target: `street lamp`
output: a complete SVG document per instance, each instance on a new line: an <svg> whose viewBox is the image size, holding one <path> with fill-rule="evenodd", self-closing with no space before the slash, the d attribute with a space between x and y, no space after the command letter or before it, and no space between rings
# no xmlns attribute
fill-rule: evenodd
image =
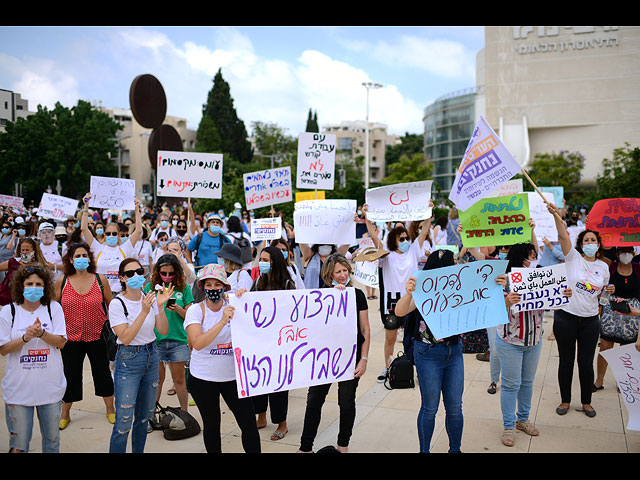
<svg viewBox="0 0 640 480"><path fill-rule="evenodd" d="M362 85L366 88L367 92L366 101L366 117L365 140L366 145L365 172L365 190L369 188L369 90L374 89L382 88L383 85L378 83L372 82L363 82Z"/></svg>

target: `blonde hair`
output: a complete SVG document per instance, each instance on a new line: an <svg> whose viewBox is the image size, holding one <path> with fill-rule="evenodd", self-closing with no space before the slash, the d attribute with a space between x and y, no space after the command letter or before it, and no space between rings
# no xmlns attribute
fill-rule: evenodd
<svg viewBox="0 0 640 480"><path fill-rule="evenodd" d="M352 268L350 264L344 255L335 253L329 256L324 262L321 271L321 277L323 281L326 285L331 285L333 278L333 273L337 264L340 264L346 267L350 276L352 273Z"/></svg>

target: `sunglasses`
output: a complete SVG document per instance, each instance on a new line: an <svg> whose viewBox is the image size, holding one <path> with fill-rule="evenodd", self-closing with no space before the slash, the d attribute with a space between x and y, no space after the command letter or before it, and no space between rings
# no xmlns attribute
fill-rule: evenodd
<svg viewBox="0 0 640 480"><path fill-rule="evenodd" d="M131 278L136 274L142 276L144 275L144 268L142 267L134 270L128 270L123 272L123 273L126 277Z"/></svg>
<svg viewBox="0 0 640 480"><path fill-rule="evenodd" d="M104 236L117 236L120 234L117 232L104 232Z"/></svg>
<svg viewBox="0 0 640 480"><path fill-rule="evenodd" d="M30 266L26 267L25 272L29 274L36 273L36 272L40 273L44 273L44 268L36 265L37 266Z"/></svg>

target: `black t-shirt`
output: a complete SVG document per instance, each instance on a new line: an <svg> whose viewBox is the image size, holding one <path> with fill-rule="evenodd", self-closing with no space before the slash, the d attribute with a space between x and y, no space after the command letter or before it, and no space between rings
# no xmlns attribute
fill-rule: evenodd
<svg viewBox="0 0 640 480"><path fill-rule="evenodd" d="M633 298L640 299L640 278L637 276L640 269L637 264L633 266L630 276L624 276L619 273L617 267L617 262L611 263L610 272L610 283L615 286L615 291L614 296L629 299Z"/></svg>

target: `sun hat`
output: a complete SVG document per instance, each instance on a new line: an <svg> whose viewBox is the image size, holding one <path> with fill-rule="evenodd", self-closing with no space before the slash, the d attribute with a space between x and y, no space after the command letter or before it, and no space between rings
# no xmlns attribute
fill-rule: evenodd
<svg viewBox="0 0 640 480"><path fill-rule="evenodd" d="M231 261L237 264L242 266L243 262L241 256L241 251L240 247L232 243L224 244L220 251L214 252L217 256Z"/></svg>
<svg viewBox="0 0 640 480"><path fill-rule="evenodd" d="M57 226L55 229L54 235L65 235L66 237L67 233L66 230L64 226Z"/></svg>
<svg viewBox="0 0 640 480"><path fill-rule="evenodd" d="M203 283L205 280L210 278L218 280L225 284L225 290L229 290L232 286L228 283L226 272L223 265L218 264L208 264L199 271L198 276L198 285L202 291L203 289Z"/></svg>

